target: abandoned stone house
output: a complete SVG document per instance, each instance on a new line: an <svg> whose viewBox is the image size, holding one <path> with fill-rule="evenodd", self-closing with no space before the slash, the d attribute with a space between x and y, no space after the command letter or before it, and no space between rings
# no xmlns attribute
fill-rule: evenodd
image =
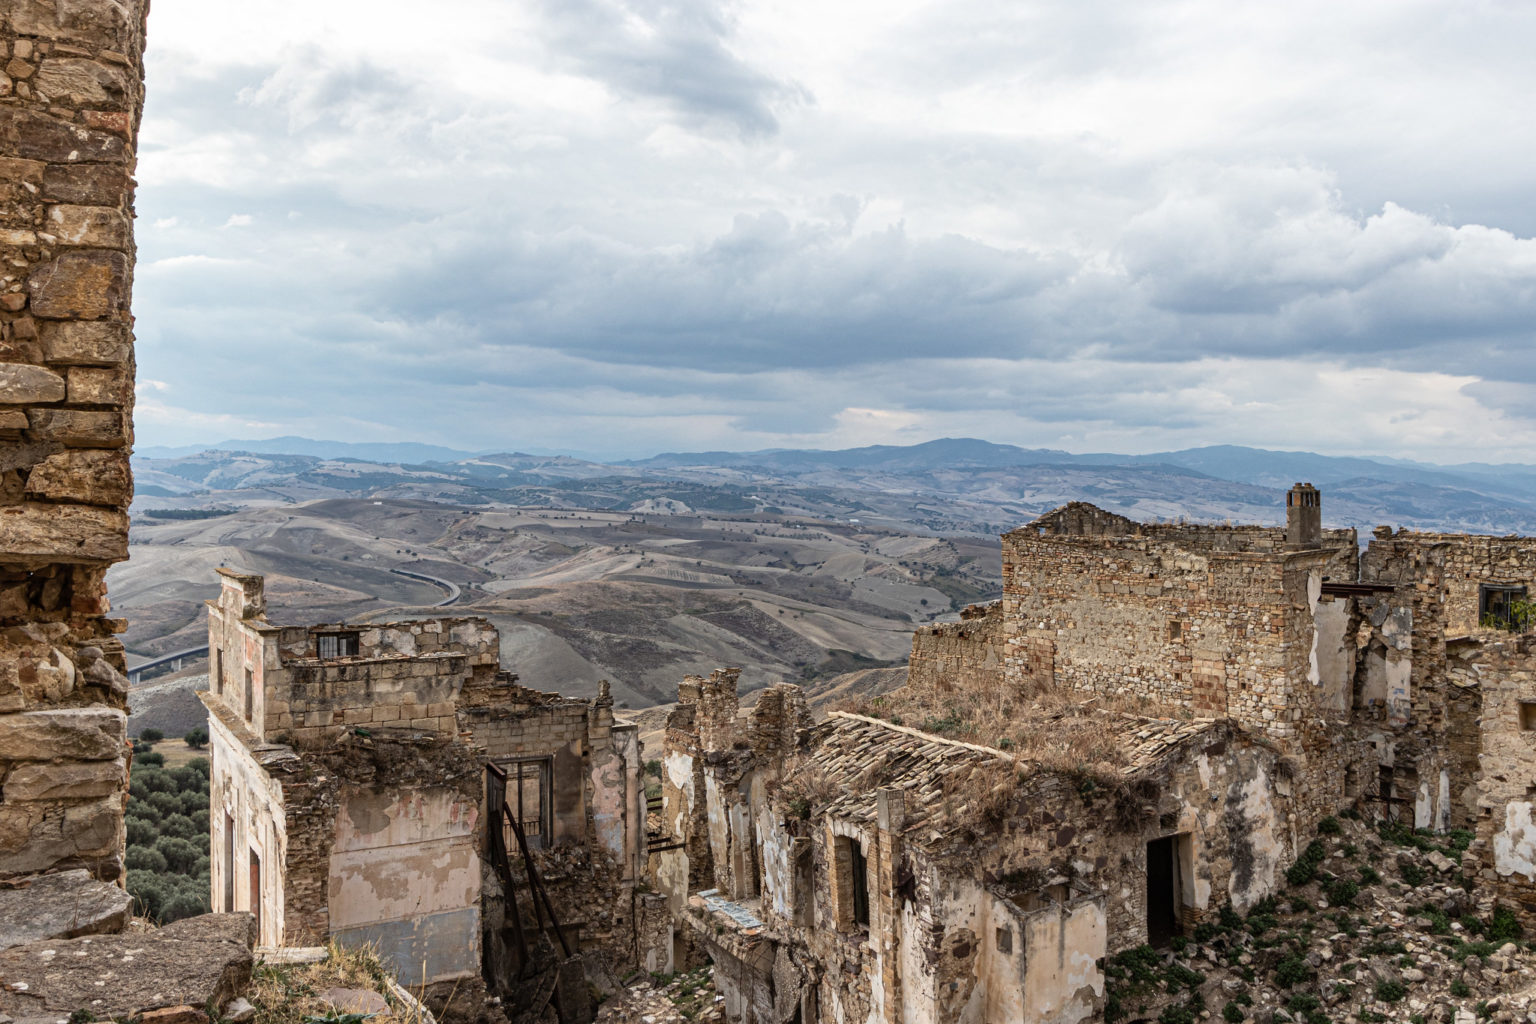
<svg viewBox="0 0 1536 1024"><path fill-rule="evenodd" d="M645 810L636 727L615 723L606 692L589 702L527 690L499 666L499 634L484 618L440 618L394 623L284 627L267 622L262 577L221 568L221 593L209 606L210 687L203 696L210 718L212 894L214 910L250 910L263 944L373 943L409 985L464 984L483 977L494 991L520 976L531 955L524 935L549 931L552 941L620 970L642 958L641 931L666 923L659 899L636 891L646 860ZM495 864L494 849L512 852Z"/></svg>
<svg viewBox="0 0 1536 1024"><path fill-rule="evenodd" d="M1536 578L1536 540L1378 531L1363 553L1353 530L1322 530L1319 492L1301 483L1290 491L1285 528L1143 524L1076 502L1003 536L1003 600L915 634L906 688L812 725L797 687L772 686L749 712L739 711L733 671L685 681L666 733L663 824L674 842L652 858L652 875L675 913L674 957L710 956L732 1019L751 1022L1083 1021L1101 1011L1104 956L1144 943L1164 943L1229 903L1242 912L1273 891L1322 818L1351 806L1432 829L1475 828L1469 862L1509 901L1536 904L1536 743L1536 661L1528 638L1510 631Z"/></svg>

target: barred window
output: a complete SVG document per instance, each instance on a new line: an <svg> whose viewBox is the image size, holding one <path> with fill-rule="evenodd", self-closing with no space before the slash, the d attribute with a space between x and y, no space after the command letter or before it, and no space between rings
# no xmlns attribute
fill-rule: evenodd
<svg viewBox="0 0 1536 1024"><path fill-rule="evenodd" d="M359 633L353 631L347 633L321 634L317 636L317 652L319 658L326 659L354 656L359 654Z"/></svg>

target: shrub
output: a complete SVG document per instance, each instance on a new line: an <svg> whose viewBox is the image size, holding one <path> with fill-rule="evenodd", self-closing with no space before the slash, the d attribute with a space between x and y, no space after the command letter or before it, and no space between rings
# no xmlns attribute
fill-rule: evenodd
<svg viewBox="0 0 1536 1024"><path fill-rule="evenodd" d="M1401 982L1391 979L1382 979L1377 982L1374 993L1376 1000L1380 1002L1393 1003L1400 1001L1406 996L1407 989Z"/></svg>
<svg viewBox="0 0 1536 1024"><path fill-rule="evenodd" d="M165 901L160 914L160 922L164 924L184 918L195 916L210 912L206 895L200 896L187 889L182 889Z"/></svg>
<svg viewBox="0 0 1536 1024"><path fill-rule="evenodd" d="M160 753L151 751L138 755L135 759L136 763L151 766L163 766L165 762L164 755Z"/></svg>
<svg viewBox="0 0 1536 1024"><path fill-rule="evenodd" d="M167 816L161 824L161 836L170 836L194 842L200 833L191 818L178 812Z"/></svg>
<svg viewBox="0 0 1536 1024"><path fill-rule="evenodd" d="M1220 926L1229 930L1238 928L1243 925L1243 920L1233 909L1229 903L1222 906L1219 913Z"/></svg>
<svg viewBox="0 0 1536 1024"><path fill-rule="evenodd" d="M170 836L162 836L152 847L163 855L170 870L182 874L187 874L192 870L201 851L186 839Z"/></svg>
<svg viewBox="0 0 1536 1024"><path fill-rule="evenodd" d="M154 728L146 728L141 731L138 738L148 744L154 744L164 740L164 734L161 730Z"/></svg>
<svg viewBox="0 0 1536 1024"><path fill-rule="evenodd" d="M1464 979L1458 978L1450 982L1449 991L1452 996L1458 998L1464 998L1470 996L1471 992L1470 987Z"/></svg>
<svg viewBox="0 0 1536 1024"><path fill-rule="evenodd" d="M1372 866L1367 865L1359 867L1358 871L1361 885L1366 886L1378 884L1383 880L1381 876Z"/></svg>
<svg viewBox="0 0 1536 1024"><path fill-rule="evenodd" d="M1239 1024L1244 1020L1246 1015L1241 1007L1235 1002L1230 1001L1223 1006L1222 1014L1223 1018L1230 1024Z"/></svg>
<svg viewBox="0 0 1536 1024"><path fill-rule="evenodd" d="M1300 858L1287 871L1286 875L1288 883L1293 886L1300 886L1312 881L1318 868L1326 857L1326 851L1321 842L1314 840L1305 848Z"/></svg>
<svg viewBox="0 0 1536 1024"><path fill-rule="evenodd" d="M1356 882L1344 879L1333 879L1324 886L1330 904L1339 907L1348 906L1352 904L1359 891L1359 886Z"/></svg>
<svg viewBox="0 0 1536 1024"><path fill-rule="evenodd" d="M167 869L167 861L163 854L151 845L134 845L127 849L124 860L125 867L129 870L140 870L158 873L163 872Z"/></svg>
<svg viewBox="0 0 1536 1024"><path fill-rule="evenodd" d="M1315 973L1302 955L1293 952L1280 961L1275 970L1275 980L1278 987L1287 988L1310 981Z"/></svg>
<svg viewBox="0 0 1536 1024"><path fill-rule="evenodd" d="M209 737L206 730L199 727L191 730L184 735L183 739L187 746L196 749L201 749L208 743Z"/></svg>
<svg viewBox="0 0 1536 1024"><path fill-rule="evenodd" d="M1332 816L1324 817L1318 824L1317 831L1320 835L1336 835L1340 833L1341 827L1337 819Z"/></svg>
<svg viewBox="0 0 1536 1024"><path fill-rule="evenodd" d="M207 758L199 757L195 757L188 760L184 767L196 771L203 776L205 780L209 779L211 775L211 763Z"/></svg>
<svg viewBox="0 0 1536 1024"><path fill-rule="evenodd" d="M125 818L126 838L128 847L141 846L151 846L159 836L153 824L141 818L130 816Z"/></svg>
<svg viewBox="0 0 1536 1024"><path fill-rule="evenodd" d="M1494 910L1485 933L1488 939L1497 944L1518 940L1524 931L1514 913L1505 905L1497 905Z"/></svg>
<svg viewBox="0 0 1536 1024"><path fill-rule="evenodd" d="M1426 873L1423 868L1415 864L1407 864L1400 871L1405 882L1411 886L1417 887L1423 884L1426 879Z"/></svg>

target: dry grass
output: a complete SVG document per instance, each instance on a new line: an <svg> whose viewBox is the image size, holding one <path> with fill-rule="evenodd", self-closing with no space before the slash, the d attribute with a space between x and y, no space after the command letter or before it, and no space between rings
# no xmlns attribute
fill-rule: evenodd
<svg viewBox="0 0 1536 1024"><path fill-rule="evenodd" d="M861 714L947 738L991 747L1008 753L1027 766L1106 778L1117 776L1127 764L1129 751L1124 738L1131 725L1124 715L1148 718L1188 717L1186 712L1169 710L1140 699L1099 695L1092 696L1053 688L1023 689L996 678L963 688L944 691L906 687L873 698L850 701L835 709Z"/></svg>
<svg viewBox="0 0 1536 1024"><path fill-rule="evenodd" d="M258 1010L253 1024L299 1024L310 1021L331 1021L345 1019L320 993L332 988L368 989L379 993L390 1002L390 1012L369 1018L370 1024L423 1024L418 1008L404 1006L390 994L389 980L393 974L381 962L372 946L348 950L332 944L327 959L311 964L270 964L259 962L253 974L248 999Z"/></svg>

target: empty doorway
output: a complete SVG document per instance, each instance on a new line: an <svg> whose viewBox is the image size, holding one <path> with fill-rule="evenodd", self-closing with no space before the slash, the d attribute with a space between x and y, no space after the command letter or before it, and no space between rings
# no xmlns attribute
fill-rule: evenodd
<svg viewBox="0 0 1536 1024"><path fill-rule="evenodd" d="M1180 933L1179 914L1180 892L1180 835L1169 835L1147 843L1147 879L1146 900L1148 943L1155 947L1163 947L1170 944L1174 936Z"/></svg>

